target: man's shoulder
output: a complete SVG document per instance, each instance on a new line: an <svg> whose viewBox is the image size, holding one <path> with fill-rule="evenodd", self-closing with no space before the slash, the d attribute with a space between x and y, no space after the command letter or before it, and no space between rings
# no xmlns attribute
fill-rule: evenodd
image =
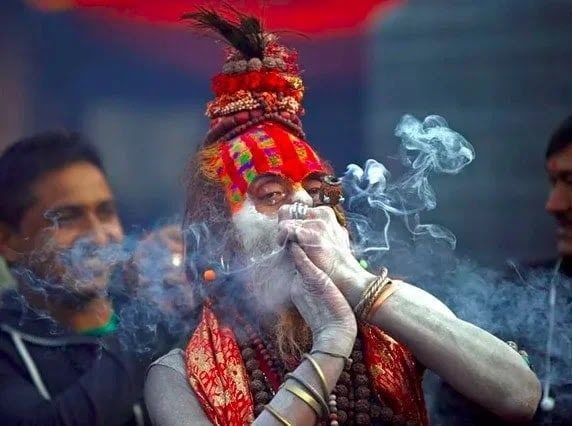
<svg viewBox="0 0 572 426"><path fill-rule="evenodd" d="M186 370L184 352L181 348L176 348L156 360L151 364L149 368L151 368L154 366L162 366L170 368L184 375L186 374Z"/></svg>

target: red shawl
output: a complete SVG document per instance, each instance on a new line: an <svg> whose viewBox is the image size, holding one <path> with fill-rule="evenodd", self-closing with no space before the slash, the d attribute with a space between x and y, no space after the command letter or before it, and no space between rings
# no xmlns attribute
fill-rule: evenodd
<svg viewBox="0 0 572 426"><path fill-rule="evenodd" d="M244 425L252 423L254 419L254 403L249 389L247 372L243 363L240 350L231 328L219 322L210 308L204 307L202 319L190 340L186 350L186 368L190 382L209 420L215 425ZM429 425L422 390L422 379L423 369L408 350L378 328L367 324L360 324L360 333L363 344L364 359L372 379L372 387L379 398L397 414L422 426Z"/></svg>

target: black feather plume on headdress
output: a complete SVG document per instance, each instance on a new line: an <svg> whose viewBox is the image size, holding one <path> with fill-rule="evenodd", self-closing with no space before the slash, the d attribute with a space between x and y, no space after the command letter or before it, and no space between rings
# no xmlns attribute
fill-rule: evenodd
<svg viewBox="0 0 572 426"><path fill-rule="evenodd" d="M246 60L253 58L263 59L267 40L260 20L255 17L243 14L227 4L226 7L231 13L235 15L234 19L229 18L222 15L217 11L205 8L200 8L195 12L183 14L182 19L187 19L192 21L195 28L212 32L221 36L234 48L240 52Z"/></svg>

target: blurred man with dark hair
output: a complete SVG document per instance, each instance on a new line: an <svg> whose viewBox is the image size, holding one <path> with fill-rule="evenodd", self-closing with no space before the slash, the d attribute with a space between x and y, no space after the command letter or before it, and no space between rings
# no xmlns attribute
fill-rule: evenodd
<svg viewBox="0 0 572 426"><path fill-rule="evenodd" d="M17 291L9 291L4 295L0 321L0 424L37 425L108 425L143 424L143 415L138 402L141 391L143 366L120 349L115 333L119 323L107 291L114 263L105 257L105 252L122 241L124 235L107 178L97 151L78 134L51 132L20 140L6 149L0 158L0 253L7 261L17 281Z"/></svg>
<svg viewBox="0 0 572 426"><path fill-rule="evenodd" d="M556 218L558 224L557 235L557 250L562 259L561 271L568 276L572 276L572 116L569 116L561 123L551 136L546 152L546 169L551 183L551 187L546 204L546 210Z"/></svg>
<svg viewBox="0 0 572 426"><path fill-rule="evenodd" d="M549 273L550 279L546 279L546 289L547 309L553 309L554 323L553 336L547 337L553 342L548 355L548 348L535 348L536 354L531 354L534 363L545 366L543 373L547 380L552 380L552 387L545 385L544 391L549 393L544 396L536 417L536 424L549 425L572 424L572 377L570 373L572 365L570 357L570 334L569 325L572 318L570 307L572 299L572 240L572 114L562 121L554 131L549 139L545 157L546 161L545 166L551 184L545 208L557 220L557 248L558 258L532 264L522 271L522 275L527 282L534 280L536 275ZM546 362L547 356L551 358L550 371Z"/></svg>
<svg viewBox="0 0 572 426"><path fill-rule="evenodd" d="M546 203L546 211L554 216L558 222L557 239L558 259L553 256L539 261L510 265L510 269L502 273L503 280L496 284L495 297L503 303L510 303L514 306L527 306L528 322L549 325L551 290L553 284L557 294L554 298L554 325L550 358L551 371L547 371L547 334L532 333L529 328L506 318L497 317L497 326L505 338L515 339L529 354L529 360L544 380L549 374L552 381L550 388L544 384L544 396L536 412L533 425L572 425L572 385L570 369L569 344L570 304L572 300L572 199L572 115L559 124L550 137L546 151L546 168L551 185ZM431 421L437 425L496 425L505 424L461 396L437 378L432 377L427 384L434 399ZM497 306L496 312L511 312ZM510 296L511 302L506 302L507 298L500 295ZM541 301L535 303L532 298Z"/></svg>

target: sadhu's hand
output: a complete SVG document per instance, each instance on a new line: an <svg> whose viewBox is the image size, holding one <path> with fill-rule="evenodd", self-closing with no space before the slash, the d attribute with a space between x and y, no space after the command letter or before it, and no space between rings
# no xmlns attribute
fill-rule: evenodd
<svg viewBox="0 0 572 426"><path fill-rule="evenodd" d="M315 266L301 247L296 243L291 243L289 249L302 280L293 280L290 292L292 301L312 331L314 349L332 352L348 357L353 346L357 332L357 324L351 308L343 295L328 276L321 270Z"/></svg>
<svg viewBox="0 0 572 426"><path fill-rule="evenodd" d="M297 243L304 251L313 264L327 275L353 305L360 297L365 285L375 279L375 276L364 270L352 253L350 243L348 231L340 225L331 207L323 206L312 208L308 208L304 219L292 219L292 205L285 205L278 211L279 223L279 238L281 243L288 241Z"/></svg>

